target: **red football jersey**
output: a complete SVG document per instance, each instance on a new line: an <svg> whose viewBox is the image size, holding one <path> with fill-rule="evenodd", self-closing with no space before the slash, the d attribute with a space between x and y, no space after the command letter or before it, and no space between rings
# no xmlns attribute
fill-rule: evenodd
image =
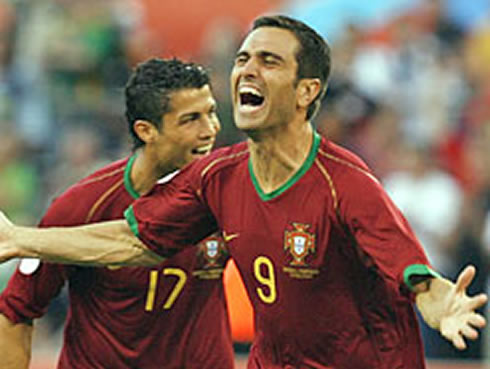
<svg viewBox="0 0 490 369"><path fill-rule="evenodd" d="M222 238L211 236L194 246L189 247L157 266L151 268L135 267L116 268L80 267L43 263L33 272L18 268L0 299L0 311L16 323L40 317L53 297L57 295L64 283L68 280L69 292L69 310L64 333L64 340L58 365L59 369L115 368L140 369L220 368L229 369L234 367L234 356L222 281L223 269L228 257ZM124 211L138 195L130 185L129 172L132 162L126 159L110 164L70 188L53 202L42 221L40 226L69 226L122 218Z"/></svg>
<svg viewBox="0 0 490 369"><path fill-rule="evenodd" d="M263 193L257 184L249 159L249 154L245 143L222 149L188 167L166 187L156 187L153 193L136 201L125 214L134 232L153 250L163 254L190 240L185 237L191 229L203 235L213 227L221 229L231 255L239 269L254 307L256 335L248 364L248 368L389 369L401 368L424 369L423 350L413 306L413 297L403 281L411 270L428 271L429 264L424 252L404 218L367 167L357 156L315 134L310 154L296 174L280 188L269 194Z"/></svg>

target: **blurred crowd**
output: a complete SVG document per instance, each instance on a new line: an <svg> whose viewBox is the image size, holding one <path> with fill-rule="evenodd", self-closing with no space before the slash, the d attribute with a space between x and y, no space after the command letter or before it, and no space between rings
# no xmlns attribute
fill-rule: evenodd
<svg viewBox="0 0 490 369"><path fill-rule="evenodd" d="M346 24L340 36L331 41L333 53L333 73L323 107L314 123L320 133L358 153L382 180L397 205L401 208L424 245L435 268L452 279L468 262L476 265L479 273L471 291L489 290L490 237L490 7L478 23L464 24L449 18L445 0L425 0L370 27L356 23ZM16 223L35 225L50 200L72 183L108 161L128 155L129 149L122 91L131 69L137 62L151 56L167 56L163 45L152 44L144 23L144 8L136 0L0 0L0 182L0 206ZM213 23L193 58L207 66L211 73L223 128L218 141L220 146L240 141L244 138L233 126L228 80L234 54L244 31L229 19ZM466 352L457 354L436 335L423 329L428 357L481 359L490 353L490 340L479 339ZM0 266L0 290L7 280L13 263ZM48 330L59 329L58 314L51 314ZM64 303L61 299L53 309L62 309ZM324 14L324 21L335 15Z"/></svg>

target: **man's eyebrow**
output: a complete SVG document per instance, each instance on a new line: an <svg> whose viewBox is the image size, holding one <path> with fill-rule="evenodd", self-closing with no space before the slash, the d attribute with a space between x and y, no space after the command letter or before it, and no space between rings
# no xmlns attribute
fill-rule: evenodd
<svg viewBox="0 0 490 369"><path fill-rule="evenodd" d="M257 53L260 57L264 59L264 58L271 57L280 61L284 61L285 59L281 56L278 54L268 51L261 51Z"/></svg>
<svg viewBox="0 0 490 369"><path fill-rule="evenodd" d="M261 59L265 59L266 58L271 57L279 61L285 61L285 59L281 56L280 55L269 51L263 50L256 53ZM236 55L236 58L244 56L249 57L250 57L250 53L248 51L242 50L243 51L239 51Z"/></svg>
<svg viewBox="0 0 490 369"><path fill-rule="evenodd" d="M242 50L238 52L237 53L235 57L236 58L240 57L241 56L248 56L250 55L249 52L245 51L246 50Z"/></svg>
<svg viewBox="0 0 490 369"><path fill-rule="evenodd" d="M195 119L199 118L199 117L201 113L197 112L189 112L184 114L179 117L179 121L190 118L191 119Z"/></svg>

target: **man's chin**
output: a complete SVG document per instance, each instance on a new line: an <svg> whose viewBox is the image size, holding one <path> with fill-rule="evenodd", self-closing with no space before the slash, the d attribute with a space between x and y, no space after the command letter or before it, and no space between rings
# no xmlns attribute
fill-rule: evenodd
<svg viewBox="0 0 490 369"><path fill-rule="evenodd" d="M257 119L239 119L241 120L236 120L236 126L237 128L245 133L256 131L260 129L262 125L262 121Z"/></svg>

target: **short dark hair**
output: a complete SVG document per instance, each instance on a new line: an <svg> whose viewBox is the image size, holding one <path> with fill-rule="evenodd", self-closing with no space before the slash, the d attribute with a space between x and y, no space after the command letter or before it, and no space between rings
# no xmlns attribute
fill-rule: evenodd
<svg viewBox="0 0 490 369"><path fill-rule="evenodd" d="M125 87L126 117L133 144L133 149L137 149L145 144L137 135L134 130L134 123L138 120L144 120L151 123L160 130L162 123L162 117L171 110L170 101L170 94L179 90L187 88L201 88L206 85L210 85L210 80L209 75L205 68L198 64L184 62L176 58L168 59L153 58L137 65L133 71Z"/></svg>
<svg viewBox="0 0 490 369"><path fill-rule="evenodd" d="M300 47L296 55L296 60L298 65L297 76L297 81L303 78L319 78L321 82L321 89L319 94L308 108L306 117L308 121L313 118L320 108L322 98L325 94L331 69L331 53L330 48L326 40L322 37L313 29L301 21L282 15L276 15L272 16L263 16L256 19L253 24L252 30L262 27L273 27L285 29L291 31L298 40Z"/></svg>

